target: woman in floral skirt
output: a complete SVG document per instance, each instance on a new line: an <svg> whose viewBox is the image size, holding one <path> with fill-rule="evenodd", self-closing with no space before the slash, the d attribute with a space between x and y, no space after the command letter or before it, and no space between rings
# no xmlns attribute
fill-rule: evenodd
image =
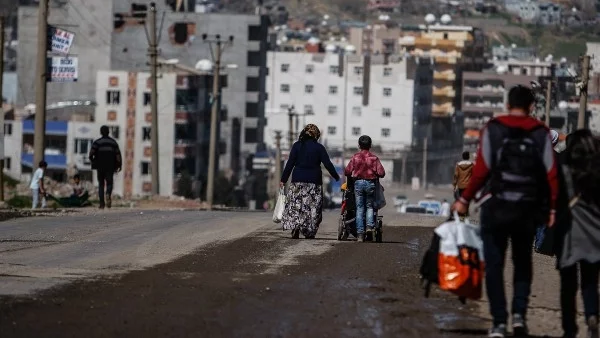
<svg viewBox="0 0 600 338"><path fill-rule="evenodd" d="M288 161L282 174L280 185L283 187L291 175L292 177L282 221L284 230L292 230L292 238L297 239L301 233L308 239L314 239L322 219L322 209L323 197L321 164L323 164L329 173L338 182L340 178L334 167L324 146L318 142L321 133L315 124L308 124L301 132L298 141L294 143L290 152Z"/></svg>

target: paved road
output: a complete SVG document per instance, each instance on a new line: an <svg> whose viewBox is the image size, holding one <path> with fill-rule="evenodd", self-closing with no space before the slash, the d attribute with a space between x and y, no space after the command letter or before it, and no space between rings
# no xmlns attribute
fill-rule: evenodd
<svg viewBox="0 0 600 338"><path fill-rule="evenodd" d="M328 212L316 240L293 240L273 225L267 213L242 213L175 211L121 211L47 218L30 218L0 223L0 295L0 324L0 337L336 337L449 337L482 336L489 324L485 300L461 306L455 298L434 289L431 299L424 299L419 284L418 269L421 257L429 243L432 227L440 223L439 217L397 215L390 209L385 214L384 243L337 242L336 237L336 212ZM557 296L552 288L556 283L555 274L548 268L541 283L550 291L538 292L532 306L550 306L536 325L536 333L558 333L555 302L543 300Z"/></svg>

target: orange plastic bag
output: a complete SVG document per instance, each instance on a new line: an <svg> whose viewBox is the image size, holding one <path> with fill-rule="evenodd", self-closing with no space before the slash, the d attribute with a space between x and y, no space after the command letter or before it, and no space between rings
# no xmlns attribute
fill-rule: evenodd
<svg viewBox="0 0 600 338"><path fill-rule="evenodd" d="M447 222L436 228L436 232L440 237L440 249L438 259L438 264L439 284L441 289L452 292L460 297L477 300L481 298L482 294L482 285L484 273L483 246L479 233L479 228L466 222L461 222L455 214L455 220Z"/></svg>

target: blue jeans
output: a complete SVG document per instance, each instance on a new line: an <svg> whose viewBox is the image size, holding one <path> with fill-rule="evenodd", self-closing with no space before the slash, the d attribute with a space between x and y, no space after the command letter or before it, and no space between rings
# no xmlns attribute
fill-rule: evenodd
<svg viewBox="0 0 600 338"><path fill-rule="evenodd" d="M356 210L356 220L357 234L363 234L365 231L365 213L366 215L366 224L369 228L373 228L375 224L373 205L375 198L375 182L364 180L357 180L354 185L355 190Z"/></svg>
<svg viewBox="0 0 600 338"><path fill-rule="evenodd" d="M45 196L40 196L40 190L38 189L31 189L32 193L32 209L36 209L38 206L40 197L42 197L42 201L41 208L46 208L47 205Z"/></svg>
<svg viewBox="0 0 600 338"><path fill-rule="evenodd" d="M531 288L533 271L532 262L533 243L537 224L532 220L523 220L522 224L493 224L494 215L492 210L488 207L484 206L481 211L481 232L484 248L485 270L486 276L485 280L490 310L495 325L507 323L508 316L504 282L504 265L509 239L511 243L512 258L514 269L513 284L512 314L519 314L525 317L527 310Z"/></svg>

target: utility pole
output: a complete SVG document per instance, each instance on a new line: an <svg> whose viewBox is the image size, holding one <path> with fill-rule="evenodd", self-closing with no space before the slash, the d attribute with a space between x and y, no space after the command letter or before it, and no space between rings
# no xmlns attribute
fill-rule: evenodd
<svg viewBox="0 0 600 338"><path fill-rule="evenodd" d="M580 85L580 102L578 119L577 128L581 129L585 128L585 121L587 109L588 89L589 76L590 66L590 55L583 55L582 74L582 81Z"/></svg>
<svg viewBox="0 0 600 338"><path fill-rule="evenodd" d="M36 99L36 106L34 134L34 160L32 165L35 166L44 159L45 139L46 109L47 70L47 66L48 12L48 6L49 0L40 0L39 5L38 21L37 72Z"/></svg>
<svg viewBox="0 0 600 338"><path fill-rule="evenodd" d="M159 195L160 191L159 186L159 148L158 95L157 80L158 82L158 51L157 14L156 4L151 2L149 10L149 43L148 54L150 59L151 77L151 114L152 118L151 125L151 143L152 147L151 160L151 177L152 195Z"/></svg>
<svg viewBox="0 0 600 338"><path fill-rule="evenodd" d="M402 165L401 182L401 186L403 189L406 183L406 165L408 153L404 153L402 156Z"/></svg>
<svg viewBox="0 0 600 338"><path fill-rule="evenodd" d="M545 116L546 124L550 129L550 115L551 103L552 87L553 83L551 78L546 83L546 93L545 112Z"/></svg>
<svg viewBox="0 0 600 338"><path fill-rule="evenodd" d="M427 183L427 165L428 155L427 150L428 144L428 140L427 136L424 140L423 153L423 170L422 177L423 183L423 188L426 189Z"/></svg>
<svg viewBox="0 0 600 338"><path fill-rule="evenodd" d="M293 124L294 123L293 119L295 114L294 111L294 106L292 106L288 108L289 128L288 138L289 146L290 151L295 139L294 135L294 131Z"/></svg>
<svg viewBox="0 0 600 338"><path fill-rule="evenodd" d="M279 184L281 180L282 171L281 164L281 146L282 132L278 130L276 132L275 130L276 152L275 174L275 191L277 192L279 188Z"/></svg>
<svg viewBox="0 0 600 338"><path fill-rule="evenodd" d="M4 62L4 55L5 33L5 20L4 16L0 14L0 96L3 92L3 84ZM2 157L0 157L0 201L4 202L4 176L3 172L4 168L4 150L1 151ZM2 102L0 102L0 121L4 122L4 113L2 105ZM4 123L2 123L0 127L4 129ZM0 134L4 139L4 131ZM4 140L0 144L4 146Z"/></svg>
<svg viewBox="0 0 600 338"><path fill-rule="evenodd" d="M207 209L211 210L213 209L214 187L216 164L216 153L218 145L217 143L218 113L220 98L220 81L221 58L224 47L233 43L233 36L230 36L228 42L222 40L220 35L213 36L215 38L209 38L207 34L203 34L203 41L210 44L211 54L213 58L213 90L211 102L210 140L209 147L209 155L207 187L206 193ZM216 44L216 55L213 51L212 43Z"/></svg>

